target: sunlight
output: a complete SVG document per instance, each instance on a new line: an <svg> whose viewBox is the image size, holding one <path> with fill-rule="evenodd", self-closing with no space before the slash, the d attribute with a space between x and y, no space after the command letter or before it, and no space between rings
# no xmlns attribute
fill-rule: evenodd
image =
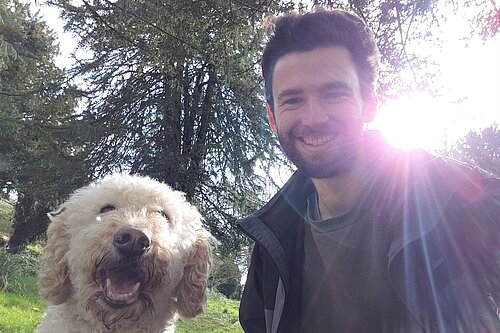
<svg viewBox="0 0 500 333"><path fill-rule="evenodd" d="M470 42L467 47L462 41L449 41L446 51L436 55L442 64L434 83L441 87L440 96L434 97L417 92L403 96L379 106L378 114L370 128L380 130L391 144L401 149L411 149L419 147L434 151L446 149L473 130L480 130L494 123L500 124L500 99L498 93L500 89L500 63L498 59L500 52L500 34L484 42L478 41Z"/></svg>
<svg viewBox="0 0 500 333"><path fill-rule="evenodd" d="M450 107L428 96L421 94L415 94L401 97L397 100L392 100L388 102L379 109L377 116L370 128L380 130L390 144L396 147L407 150L417 148L423 148L435 150L444 148L446 145L446 138L443 131L454 117L450 112Z"/></svg>

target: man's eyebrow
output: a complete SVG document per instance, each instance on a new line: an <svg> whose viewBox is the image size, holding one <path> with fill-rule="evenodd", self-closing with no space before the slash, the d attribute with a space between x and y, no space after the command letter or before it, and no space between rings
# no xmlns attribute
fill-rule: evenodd
<svg viewBox="0 0 500 333"><path fill-rule="evenodd" d="M351 92L354 90L351 86L344 82L338 81L334 81L325 84L320 88L323 90L339 90ZM281 92L276 96L278 100L289 96L299 94L303 92L303 90L302 89L298 89L290 88L292 89L287 89Z"/></svg>
<svg viewBox="0 0 500 333"><path fill-rule="evenodd" d="M283 91L278 94L277 99L279 99L292 95L300 94L303 91L300 89L288 89Z"/></svg>
<svg viewBox="0 0 500 333"><path fill-rule="evenodd" d="M349 85L346 83L339 81L335 81L333 82L329 82L322 86L322 90L336 90L353 91L353 88Z"/></svg>

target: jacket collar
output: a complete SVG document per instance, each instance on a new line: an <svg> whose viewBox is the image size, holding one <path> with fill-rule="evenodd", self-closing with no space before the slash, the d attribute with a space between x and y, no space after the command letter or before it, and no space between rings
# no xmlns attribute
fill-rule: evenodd
<svg viewBox="0 0 500 333"><path fill-rule="evenodd" d="M307 197L315 191L314 186L311 180L299 171L296 171L279 191L259 210L255 213L238 221L238 227L254 239L252 229L252 223L258 219L271 229L275 235L279 238L290 230L290 219L280 218L291 214L302 217L306 210L307 204Z"/></svg>

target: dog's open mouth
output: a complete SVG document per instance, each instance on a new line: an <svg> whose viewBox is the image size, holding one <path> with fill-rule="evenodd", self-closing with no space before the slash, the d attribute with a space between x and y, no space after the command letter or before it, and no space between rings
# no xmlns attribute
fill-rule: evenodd
<svg viewBox="0 0 500 333"><path fill-rule="evenodd" d="M142 280L140 274L135 270L128 268L117 268L119 269L114 269L104 272L103 280L105 283L103 287L104 291L104 299L108 305L116 307L128 306L134 303L138 300Z"/></svg>

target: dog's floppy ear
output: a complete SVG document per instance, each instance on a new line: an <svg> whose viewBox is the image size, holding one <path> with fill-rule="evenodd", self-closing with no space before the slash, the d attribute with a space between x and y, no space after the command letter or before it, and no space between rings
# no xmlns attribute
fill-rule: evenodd
<svg viewBox="0 0 500 333"><path fill-rule="evenodd" d="M197 232L197 239L187 261L184 271L183 277L178 288L178 294L177 303L179 315L184 318L192 318L204 311L203 307L206 301L206 294L209 271L212 264L212 250L213 238L207 230L200 228Z"/></svg>
<svg viewBox="0 0 500 333"><path fill-rule="evenodd" d="M67 227L64 221L66 214L64 208L57 213L47 215L51 221L47 231L47 243L43 251L40 261L39 281L40 285L40 292L41 296L52 304L58 305L63 303L69 298L72 288L69 277L69 270L67 261L65 256L69 249L70 234L67 231Z"/></svg>

